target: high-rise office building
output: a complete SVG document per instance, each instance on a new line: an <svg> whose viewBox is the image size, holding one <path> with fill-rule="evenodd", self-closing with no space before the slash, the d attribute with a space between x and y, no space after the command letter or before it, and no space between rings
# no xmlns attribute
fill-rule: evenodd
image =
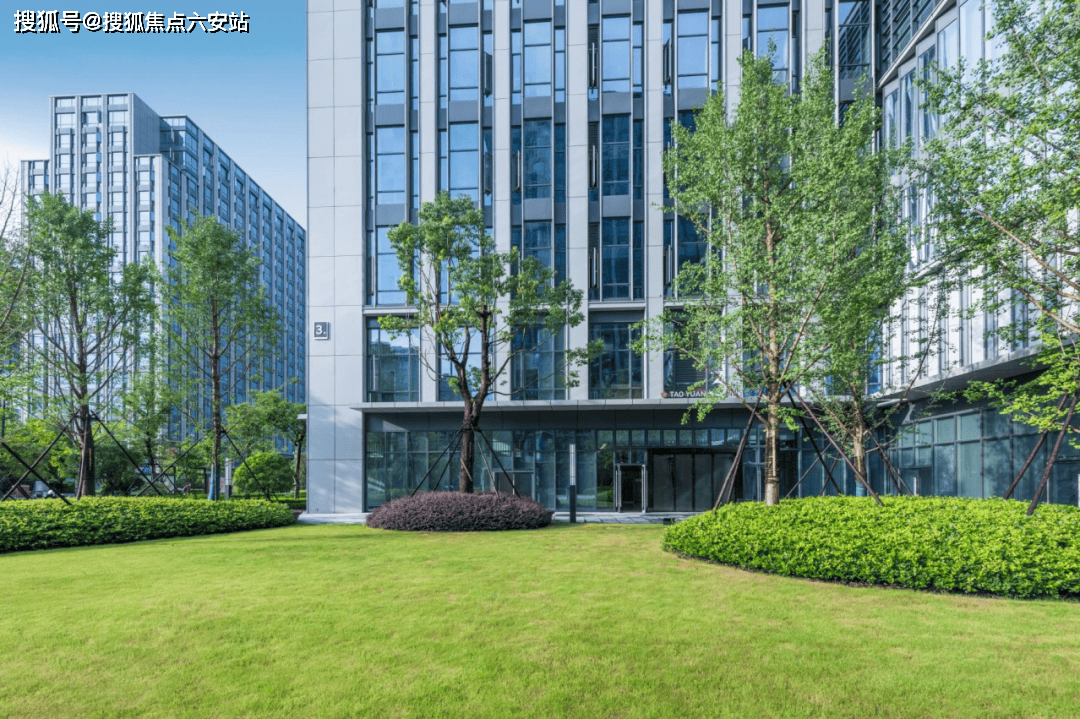
<svg viewBox="0 0 1080 719"><path fill-rule="evenodd" d="M409 313L397 284L400 269L386 233L441 191L469 195L483 211L496 245L539 257L586 292L585 322L565 332L524 364L558 366L560 345L602 340L603 352L580 372L580 386L527 383L528 372L510 373L510 397L487 402L482 422L494 452L524 490L553 510L567 507L567 484L573 472L582 510L699 511L711 507L749 417L737 400L722 402L702 421L681 422L702 374L686 359L661 349L641 356L632 351L636 323L679 301L671 282L682 266L701 257L702 241L691 225L666 212L661 159L673 122L692 127L695 109L719 83L735 98L741 77L736 58L745 50L772 54L778 79L797 91L810 54L827 44L835 76L838 108L852 100L863 76L884 104L886 138L933 132L934 117L921 113L912 80L936 57L947 63L983 42L987 14L979 0L894 2L814 0L486 0L475 2L436 0L308 0L309 231L309 406L308 509L313 512L365 511L412 490L436 463L425 487L456 487L456 466L443 473L441 454L461 424L461 401L447 391L436 351L420 336L392 339L378 325L380 315ZM912 424L892 454L922 494L1000 495L995 473L1010 473L1033 433L981 406L955 406ZM817 494L826 478L807 438L785 429L781 439L782 494L797 484L799 497ZM971 343L977 331L958 322L942 343L941 373L956 378L990 363L1021 372L1016 347L949 355L961 332ZM763 463L759 433L753 433L736 478L736 498L760 498ZM1075 501L1076 481L1052 486L1051 501ZM834 473L843 492L857 493L856 482L840 465ZM875 488L888 491L878 459L871 466ZM478 459L479 486L491 487L489 466ZM923 212L916 191L906 212Z"/></svg>
<svg viewBox="0 0 1080 719"><path fill-rule="evenodd" d="M112 217L114 231L109 239L119 264L151 258L164 269L174 246L165 228L180 229L181 221L191 221L196 214L214 216L241 235L262 262L260 279L282 322L282 333L276 344L263 353L263 362L230 401L243 401L248 391L282 388L285 397L294 402L303 402L305 374L304 298L306 233L303 228L220 147L186 116L160 116L132 93L55 96L50 99L50 159L23 161L20 167L24 193L61 192L78 207L96 212L97 218ZM202 431L183 418L173 432L184 436Z"/></svg>

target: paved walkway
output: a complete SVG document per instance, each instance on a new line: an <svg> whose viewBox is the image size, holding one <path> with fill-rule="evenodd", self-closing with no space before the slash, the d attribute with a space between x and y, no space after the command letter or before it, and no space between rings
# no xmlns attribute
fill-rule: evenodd
<svg viewBox="0 0 1080 719"><path fill-rule="evenodd" d="M694 515L694 513L624 513L602 512L585 513L579 512L576 519L580 523L648 524L670 524ZM305 512L298 517L297 522L303 524L366 524L367 513L311 514ZM569 514L565 512L556 512L553 517L553 522L569 522Z"/></svg>

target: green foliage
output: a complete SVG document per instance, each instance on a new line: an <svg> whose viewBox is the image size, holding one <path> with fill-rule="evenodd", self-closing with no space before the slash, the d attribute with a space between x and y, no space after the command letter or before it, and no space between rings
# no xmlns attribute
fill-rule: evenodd
<svg viewBox="0 0 1080 719"><path fill-rule="evenodd" d="M11 165L0 167L0 347L9 348L15 345L31 325L28 284L31 274L31 264L28 260L28 245L18 224L19 208L23 201L18 170ZM16 357L0 355L0 370L7 369ZM0 397L4 397L3 390L6 377L0 371Z"/></svg>
<svg viewBox="0 0 1080 719"><path fill-rule="evenodd" d="M126 496L146 483L143 476L131 462L120 447L109 437L102 432L96 435L95 450L95 468L100 491L103 495ZM125 448L136 462L145 463L146 457L131 443L126 443Z"/></svg>
<svg viewBox="0 0 1080 719"><path fill-rule="evenodd" d="M273 494L289 491L293 485L292 467L288 459L273 451L260 451L252 454L234 471L233 480L235 491L244 494L261 494L269 501Z"/></svg>
<svg viewBox="0 0 1080 719"><path fill-rule="evenodd" d="M992 39L996 59L940 69L938 82L926 85L929 108L944 117L938 137L926 145L918 169L927 174L937 199L934 214L943 269L955 272L961 280L983 291L980 311L1012 315L1012 320L998 331L1003 340L1041 339L1042 348L1031 365L1047 372L1034 382L975 386L970 396L989 397L1002 412L1040 429L1061 430L1070 402L1057 409L1057 399L1080 392L1080 346L1075 342L1080 326L1080 82L1080 5L1042 0L997 0L993 5Z"/></svg>
<svg viewBox="0 0 1080 719"><path fill-rule="evenodd" d="M555 285L554 271L533 257L520 257L515 247L506 253L497 252L493 238L486 234L483 214L467 196L453 199L445 192L421 206L418 225L404 223L389 232L389 238L397 252L402 274L399 284L406 297L406 303L416 309L411 316L380 316L380 325L396 336L421 327L447 356L456 373L450 382L455 392L467 401L500 392L500 380L515 355L535 349L514 342L523 327L541 326L551 335L577 325L584 319L580 311L582 291L573 289L569 279ZM567 386L574 386L576 375L572 368L588 360L588 349L566 349L564 359ZM500 364L491 366L490 357L494 348L499 347Z"/></svg>
<svg viewBox="0 0 1080 719"><path fill-rule="evenodd" d="M287 506L260 500L225 502L210 502L169 498L101 498L82 498L69 506L58 500L17 501L0 503L0 553L15 551L129 542L168 537L220 533L281 526L293 523L293 515Z"/></svg>
<svg viewBox="0 0 1080 719"><path fill-rule="evenodd" d="M462 439L460 486L463 491L472 492L473 439L486 398L508 393L503 378L513 363L539 346L525 341L523 328L541 328L535 335L540 343L584 321L581 311L582 291L573 289L569 279L555 284L555 272L532 257L520 257L515 247L509 252L497 252L494 240L487 234L483 214L466 195L453 200L444 191L420 207L418 225L403 223L389 232L389 239L396 251L402 274L398 284L413 312L408 315L387 315L379 318L380 325L395 337L419 331L433 342L436 352L419 355L429 371L438 376L440 369L429 358L440 354L449 365L450 385L463 402L466 432ZM577 381L575 367L587 361L594 347L566 348L554 371L557 385L574 386Z"/></svg>
<svg viewBox="0 0 1080 719"><path fill-rule="evenodd" d="M75 419L73 436L82 451L79 493L93 493L94 483L92 418L123 374L130 370L141 349L143 335L154 327L156 308L151 287L157 274L152 261L125 263L118 271L114 265L116 251L108 241L112 228L111 221L97 222L92 211L76 208L60 193L29 197L26 204L29 250L35 270L28 287L34 307L34 330L41 341L24 344L33 358L35 378L50 377L47 406L53 417L65 424Z"/></svg>
<svg viewBox="0 0 1080 719"><path fill-rule="evenodd" d="M983 269L969 278L989 291L991 304L1006 302L1028 303L1066 332L1080 333L1080 224L1076 215L1080 200L1080 127L1080 9L1075 2L1050 2L1043 0L999 0L993 4L992 46L1003 48L998 59L940 71L939 82L927 86L930 107L945 118L937 138L926 147L920 168L928 174L937 198L935 210L940 247L946 252L946 267ZM1016 330L1024 334L1031 326L1021 322ZM1018 297L996 294L1007 289Z"/></svg>
<svg viewBox="0 0 1080 719"><path fill-rule="evenodd" d="M23 423L9 415L5 424L5 441L23 460L30 464L49 446L56 434L58 428L43 419L29 418ZM37 466L36 471L48 481L58 473L63 476L73 461L77 463L78 451L66 434L53 447ZM0 451L0 494L6 492L17 479L22 476L27 469L6 451ZM31 473L21 486L31 488L36 477Z"/></svg>
<svg viewBox="0 0 1080 719"><path fill-rule="evenodd" d="M784 388L820 379L833 361L835 369L863 385L875 330L903 288L907 257L903 240L891 227L890 154L871 152L879 115L870 92L863 94L847 109L843 124L835 121L834 82L823 51L815 54L799 94L776 82L771 58L744 53L739 62L742 74L738 104L731 109L722 91L710 96L696 117L695 130L672 126L673 145L664 155L663 164L676 214L693 223L708 246L702 262L681 267L674 287L684 307L669 310L648 328L639 349L676 349L709 374L696 407L700 418L734 395L755 413L757 405L747 394L761 392L761 411L756 414L766 429L767 455L774 456L780 423L794 429L797 412L785 405ZM766 499L772 501L777 483L775 463L767 461Z"/></svg>
<svg viewBox="0 0 1080 719"><path fill-rule="evenodd" d="M989 400L991 406L1014 420L1028 425L1042 432L1060 432L1065 425L1069 401L1059 405L1056 400L1076 392L1080 368L1080 343L1065 344L1057 332L1043 332L1039 352L1030 360L1033 367L1046 368L1032 379L1026 381L1008 380L969 383L960 393L968 402ZM1075 419L1069 423L1066 436L1073 446L1080 447L1080 430Z"/></svg>
<svg viewBox="0 0 1080 719"><path fill-rule="evenodd" d="M298 417L306 411L305 404L288 402L277 390L262 392L251 392L248 402L232 405L226 409L227 430L240 451L245 456L257 451L272 451L274 437L282 437L292 445L294 461L291 472L294 493L297 498L303 477L303 464L297 455L302 453L306 437L306 423ZM235 451L229 454L235 456Z"/></svg>
<svg viewBox="0 0 1080 719"><path fill-rule="evenodd" d="M1061 505L1041 505L1031 517L1025 516L1026 503L992 499L886 497L882 508L867 498L830 497L782 501L772 512L756 503L737 503L687 519L666 530L663 547L671 551L726 564L800 577L1018 597L1080 597L1080 508Z"/></svg>
<svg viewBox="0 0 1080 719"><path fill-rule="evenodd" d="M265 289L259 282L259 260L238 233L211 217L197 217L193 224L184 223L179 232L169 227L169 234L176 247L171 257L176 261L166 272L169 289L163 300L164 323L174 366L183 372L173 379L190 396L190 406L185 408L186 413L209 423L212 439L210 460L213 466L220 468L224 422L223 409L229 398L255 374L268 348L274 345L281 330L279 317L268 301ZM201 417L202 398L210 399L210 417Z"/></svg>

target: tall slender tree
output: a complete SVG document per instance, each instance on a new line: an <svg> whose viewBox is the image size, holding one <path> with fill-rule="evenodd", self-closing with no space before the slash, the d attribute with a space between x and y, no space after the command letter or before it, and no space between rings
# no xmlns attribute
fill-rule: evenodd
<svg viewBox="0 0 1080 719"><path fill-rule="evenodd" d="M78 496L95 493L93 417L114 401L124 376L133 370L143 335L153 329L155 310L152 287L155 271L151 261L116 266L116 252L108 243L112 222L98 222L91 211L79 210L57 192L27 199L26 218L33 274L30 295L33 305L33 335L25 346L35 360L34 375L42 380L43 405L63 421L73 419L72 436L80 450Z"/></svg>
<svg viewBox="0 0 1080 719"><path fill-rule="evenodd" d="M187 410L190 417L200 417L208 424L212 439L210 459L214 475L219 481L225 431L224 408L260 372L264 353L275 344L280 332L280 319L268 301L265 290L259 282L259 262L240 235L211 217L197 217L193 223L184 223L179 231L168 229L175 246L162 289L163 325L169 339L170 364L177 386L189 389L190 400L198 405ZM203 399L209 401L209 417L202 412Z"/></svg>
<svg viewBox="0 0 1080 719"><path fill-rule="evenodd" d="M771 58L744 53L739 62L742 72L739 101L731 110L722 91L710 96L697 116L694 130L673 126L673 147L664 154L664 169L676 213L693 224L708 246L702 262L680 268L675 284L684 306L650 327L644 346L676 348L709 374L705 393L696 404L699 414L706 414L718 401L734 396L762 423L765 439L764 501L771 506L780 499L779 437L782 424L794 429L797 412L786 398L788 388L813 380L833 348L824 327L830 306L844 300L846 286L853 281L871 282L875 261L897 250L893 244L875 241L888 185L887 159L871 151L878 118L871 95L863 94L846 110L843 122L838 124L832 77L821 51L812 57L801 93L791 94L786 84L777 84Z"/></svg>

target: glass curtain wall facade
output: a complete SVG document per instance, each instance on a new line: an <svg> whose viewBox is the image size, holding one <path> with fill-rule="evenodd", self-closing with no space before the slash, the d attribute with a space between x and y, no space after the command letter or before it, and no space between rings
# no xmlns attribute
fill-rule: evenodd
<svg viewBox="0 0 1080 719"><path fill-rule="evenodd" d="M486 401L477 464L480 488L516 486L553 509L564 508L571 471L579 486L579 507L599 511L698 511L712 505L746 425L747 413L734 400L722 403L700 425L680 422L707 374L674 351L633 352L634 324L680 302L671 285L680 268L703 260L708 247L702 234L663 209L668 201L659 161L674 122L693 127L695 110L720 83L734 97L739 83L738 55L745 50L773 57L777 81L797 91L808 56L824 44L830 48L839 112L860 90L878 93L885 118L882 141L898 144L936 131L936 119L923 114L915 80L968 52L983 53L984 16L973 17L974 0L957 7L919 2L731 0L529 0L468 2L379 0L357 9L326 10L323 3L308 2L309 133L335 142L309 142L309 271L313 279L308 299L309 321L334 323L328 342L309 342L309 512L362 512L422 485L428 489L456 486L455 449L443 453L460 423L462 406L443 374L439 353L423 336L392 341L377 328L380 316L409 313L397 284L401 271L385 233L443 190L470 197L482 210L497 247L534 257L585 292L585 323L552 336L524 327L504 387ZM1004 452L999 435L950 440L943 421L941 434L918 432L898 442L891 464L901 473L930 473L920 486L941 494L977 492L967 472L989 454ZM796 496L862 491L828 452L819 457L805 432L782 437L783 492ZM753 500L761 494L760 431L751 427L747 453L735 473L736 497ZM596 339L603 352L568 383L562 352ZM905 206L915 235L932 199L915 191ZM967 362L987 359L979 324L969 320ZM880 459L871 466L875 490L893 491ZM1009 458L1028 440L1010 431ZM881 380L886 387L907 370L889 367ZM991 495L998 485L980 477L978 492Z"/></svg>
<svg viewBox="0 0 1080 719"><path fill-rule="evenodd" d="M149 258L164 270L175 247L166 228L180 229L182 221L192 222L196 214L213 216L239 234L261 262L260 280L283 323L280 339L264 351L262 364L250 368L250 377L228 401L244 401L249 391L279 388L290 402L304 402L307 349L305 303L307 232L216 143L187 116L160 116L133 93L100 95L57 96L50 98L50 159L22 162L23 189L30 194L60 191L79 208L93 210L97 218L112 217L114 231L108 240L117 253L117 263L139 262ZM169 428L176 438L203 433L201 418L180 418ZM200 404L209 413L209 399Z"/></svg>

